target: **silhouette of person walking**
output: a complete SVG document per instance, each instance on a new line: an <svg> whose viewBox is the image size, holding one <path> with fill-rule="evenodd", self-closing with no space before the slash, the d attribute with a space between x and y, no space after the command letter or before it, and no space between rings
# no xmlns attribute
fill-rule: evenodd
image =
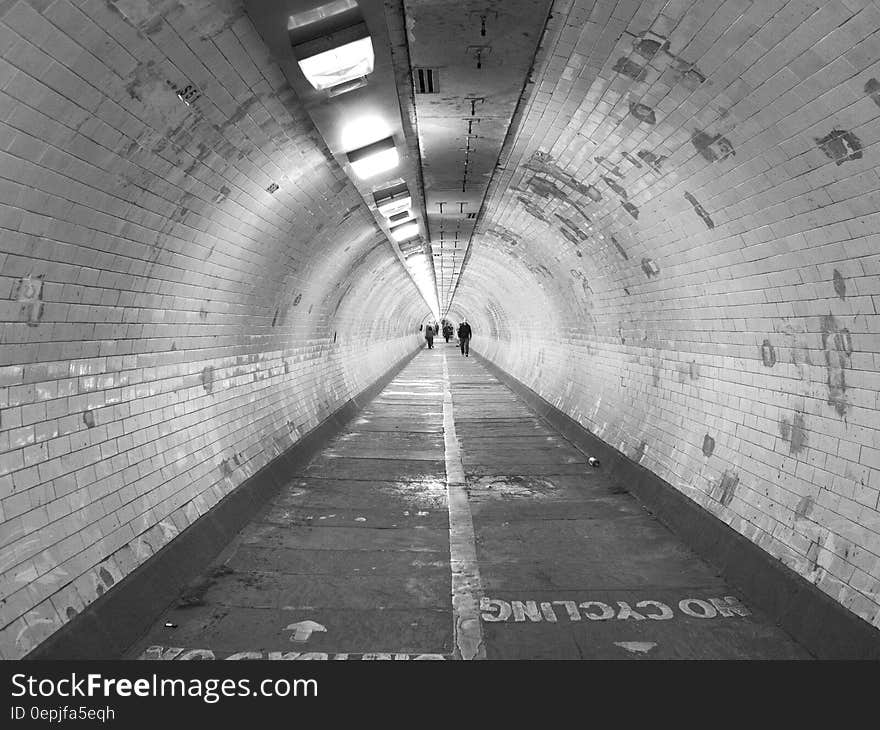
<svg viewBox="0 0 880 730"><path fill-rule="evenodd" d="M469 342L472 336L472 330L466 319L464 319L458 329L458 335L461 352L464 356L469 357Z"/></svg>
<svg viewBox="0 0 880 730"><path fill-rule="evenodd" d="M442 332L445 338L445 340L448 344L450 338L453 333L453 327L448 322L442 327Z"/></svg>
<svg viewBox="0 0 880 730"><path fill-rule="evenodd" d="M427 325L425 331L425 338L427 342L428 349L433 349L433 345L434 333L433 327L431 325Z"/></svg>

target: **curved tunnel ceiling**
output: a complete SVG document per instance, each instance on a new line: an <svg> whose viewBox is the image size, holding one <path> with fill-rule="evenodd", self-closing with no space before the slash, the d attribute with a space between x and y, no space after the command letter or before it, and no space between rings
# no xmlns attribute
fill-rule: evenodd
<svg viewBox="0 0 880 730"><path fill-rule="evenodd" d="M510 119L467 254L438 265L461 278L437 281L452 318L468 317L478 351L633 459L650 469L867 621L880 627L880 402L880 354L877 139L880 134L880 11L869 1L700 0L692 2L559 0L527 31L542 34L535 58L523 59L520 95L509 104ZM307 431L417 347L427 305L369 207L323 140L239 0L192 0L159 4L145 0L18 1L0 8L0 283L4 301L0 370L0 655L15 659L30 651ZM429 147L416 101L401 108L410 156ZM405 19L426 3L386 2L391 43L404 44ZM474 33L505 4L489 1L470 20ZM401 99L413 77L394 68ZM449 48L479 44L452 37ZM417 34L408 55L419 64Z"/></svg>

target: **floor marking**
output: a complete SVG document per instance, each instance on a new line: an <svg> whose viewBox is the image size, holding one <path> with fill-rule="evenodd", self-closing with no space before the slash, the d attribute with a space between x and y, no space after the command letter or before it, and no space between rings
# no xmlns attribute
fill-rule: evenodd
<svg viewBox="0 0 880 730"><path fill-rule="evenodd" d="M294 632L290 639L291 641L300 642L305 642L311 637L312 633L319 632L327 632L326 627L312 620L306 620L288 625L285 630L289 630Z"/></svg>
<svg viewBox="0 0 880 730"><path fill-rule="evenodd" d="M452 597L454 620L454 634L455 654L464 660L485 659L486 655L479 609L479 598L483 591L476 556L475 538L471 512L465 487L465 479L460 447L456 432L453 414L453 406L446 352L443 351L443 416L447 495L449 515L450 549L450 560L452 572Z"/></svg>
<svg viewBox="0 0 880 730"><path fill-rule="evenodd" d="M141 660L291 660L451 660L456 657L437 653L387 652L309 652L287 651L214 651L210 649L188 649L180 647L148 646L136 659Z"/></svg>
<svg viewBox="0 0 880 730"><path fill-rule="evenodd" d="M643 600L634 604L636 611L625 601L616 601L618 609L607 603L596 600L590 600L579 603L573 600L536 601L531 599L523 601L494 599L484 595L479 600L482 621L493 623L508 622L512 616L514 622L541 622L560 623L560 615L572 622L581 622L585 616L588 621L623 620L671 620L676 618L671 606L656 600ZM735 616L750 616L751 612L735 595L705 600L694 598L685 598L678 602L678 609L688 617L705 619L728 618ZM560 613L553 607L560 607Z"/></svg>
<svg viewBox="0 0 880 730"><path fill-rule="evenodd" d="M658 645L654 642L614 642L615 645L620 647L631 653L636 653L645 654Z"/></svg>

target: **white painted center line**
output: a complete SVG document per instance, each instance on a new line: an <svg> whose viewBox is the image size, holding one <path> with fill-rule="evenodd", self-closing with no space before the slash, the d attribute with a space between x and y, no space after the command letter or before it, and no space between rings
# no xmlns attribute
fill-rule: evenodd
<svg viewBox="0 0 880 730"><path fill-rule="evenodd" d="M450 549L455 655L465 660L486 658L479 608L482 587L476 556L475 540L472 517L465 485L465 479L459 443L456 432L453 414L453 404L446 353L443 351L443 416L447 496L449 515Z"/></svg>

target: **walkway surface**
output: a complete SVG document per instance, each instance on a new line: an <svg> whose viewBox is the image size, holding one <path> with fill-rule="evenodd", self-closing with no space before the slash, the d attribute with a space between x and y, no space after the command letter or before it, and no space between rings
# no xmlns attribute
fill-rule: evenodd
<svg viewBox="0 0 880 730"><path fill-rule="evenodd" d="M129 653L132 658L406 659L559 658L568 659L733 658L808 658L808 653L738 596L712 569L647 512L621 485L586 463L587 456L562 438L472 357L465 358L440 339L433 350L423 350L340 435L330 444L239 534L208 571Z"/></svg>

